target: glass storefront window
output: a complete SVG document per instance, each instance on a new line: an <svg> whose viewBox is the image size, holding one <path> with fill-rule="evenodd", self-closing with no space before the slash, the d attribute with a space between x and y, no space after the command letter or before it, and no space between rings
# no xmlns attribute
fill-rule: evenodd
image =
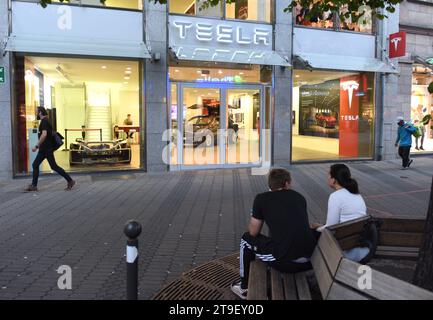
<svg viewBox="0 0 433 320"><path fill-rule="evenodd" d="M256 21L262 22L271 23L272 11L272 0L237 0L232 3L226 3L226 19L234 19Z"/></svg>
<svg viewBox="0 0 433 320"><path fill-rule="evenodd" d="M64 144L55 154L58 163L67 171L79 171L141 168L140 151L141 132L140 109L140 81L139 62L114 60L103 60L30 56L16 56L16 80L18 117L17 122L18 161L17 168L18 174L26 174L32 171L31 165L36 155L31 149L37 143L38 137L37 129L39 124L36 118L36 108L41 105L47 109L53 128L65 137ZM42 171L50 172L49 165L45 161L41 167Z"/></svg>
<svg viewBox="0 0 433 320"><path fill-rule="evenodd" d="M271 23L272 21L272 0L236 0L229 3L222 0L219 5L213 7L211 6L204 8L202 6L203 0L191 0L187 1L183 0L170 0L169 2L170 10L169 8L170 13L183 14L207 17L218 17L226 19L232 19L253 21Z"/></svg>
<svg viewBox="0 0 433 320"><path fill-rule="evenodd" d="M415 66L413 70L412 95L411 100L411 117L410 121L419 128L421 136L418 138L413 137L412 149L411 151L416 153L423 152L433 152L433 121L431 120L433 116L433 96L428 91L428 85L433 82L433 70L422 66Z"/></svg>
<svg viewBox="0 0 433 320"><path fill-rule="evenodd" d="M299 4L295 9L294 12L295 21L296 25L315 28L328 29L338 31L342 30L366 33L373 33L373 22L371 9L364 7L360 7L359 11L361 16L358 21L354 22L351 17L345 19L341 22L339 15L334 12L329 11L317 16L309 17L307 15L310 9L301 7ZM340 12L343 14L348 11L347 5L341 8Z"/></svg>
<svg viewBox="0 0 433 320"><path fill-rule="evenodd" d="M173 66L169 67L169 76L171 81L185 81L203 83L222 83L231 84L260 83L268 83L271 81L272 73L272 69L270 68L255 65L246 67L243 69L229 69L221 67L219 68L202 66L204 67L185 67Z"/></svg>
<svg viewBox="0 0 433 320"><path fill-rule="evenodd" d="M69 0L69 2L63 1L64 4L74 4L86 6L93 6L110 7L117 8L132 9L141 10L143 9L143 5L142 0L106 0L105 5L100 2L100 0ZM52 0L53 3L61 3L61 1L59 0Z"/></svg>
<svg viewBox="0 0 433 320"><path fill-rule="evenodd" d="M339 72L327 71L315 71L295 70L294 75L293 102L293 111L292 122L293 128L292 161L329 160L333 160L353 158L372 158L374 150L374 136L375 96L374 73Z"/></svg>
<svg viewBox="0 0 433 320"><path fill-rule="evenodd" d="M203 0L169 0L169 12L171 13L191 15L197 16L208 17L222 17L222 13L223 1L218 5L213 7L209 6L208 8L202 8Z"/></svg>

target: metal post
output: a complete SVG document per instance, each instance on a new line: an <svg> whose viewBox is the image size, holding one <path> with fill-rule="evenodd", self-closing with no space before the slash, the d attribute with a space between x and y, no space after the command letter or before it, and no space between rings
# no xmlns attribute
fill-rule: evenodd
<svg viewBox="0 0 433 320"><path fill-rule="evenodd" d="M133 220L129 220L126 224L124 228L124 234L128 237L127 244L126 256L127 270L127 300L138 300L138 237L141 233L142 229L141 224Z"/></svg>
<svg viewBox="0 0 433 320"><path fill-rule="evenodd" d="M65 129L65 146L63 150L63 151L67 151L69 150L68 147L68 139L67 132L68 134L68 129Z"/></svg>

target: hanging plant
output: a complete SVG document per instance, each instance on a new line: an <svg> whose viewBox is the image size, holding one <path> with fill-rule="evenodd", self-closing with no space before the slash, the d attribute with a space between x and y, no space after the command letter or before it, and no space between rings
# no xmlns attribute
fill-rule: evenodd
<svg viewBox="0 0 433 320"><path fill-rule="evenodd" d="M433 94L433 83L432 81L428 87L428 90L430 94Z"/></svg>

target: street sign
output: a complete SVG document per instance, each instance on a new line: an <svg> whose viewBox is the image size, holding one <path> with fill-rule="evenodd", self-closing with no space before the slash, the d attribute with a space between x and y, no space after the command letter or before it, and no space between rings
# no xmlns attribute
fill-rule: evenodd
<svg viewBox="0 0 433 320"><path fill-rule="evenodd" d="M402 57L406 55L406 32L401 32L395 33L390 35L389 44L389 56L392 60L392 58Z"/></svg>
<svg viewBox="0 0 433 320"><path fill-rule="evenodd" d="M4 67L0 67L0 83L4 83L5 82L5 78Z"/></svg>
<svg viewBox="0 0 433 320"><path fill-rule="evenodd" d="M427 64L432 65L433 65L433 57L429 57L431 58L427 58L425 61Z"/></svg>

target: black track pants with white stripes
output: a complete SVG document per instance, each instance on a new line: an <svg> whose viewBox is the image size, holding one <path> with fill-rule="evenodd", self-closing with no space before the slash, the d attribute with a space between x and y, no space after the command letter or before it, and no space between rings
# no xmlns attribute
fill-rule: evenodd
<svg viewBox="0 0 433 320"><path fill-rule="evenodd" d="M256 237L251 236L247 231L242 237L240 245L240 266L241 288L244 289L248 288L248 283L250 267L250 263L255 260L256 257L277 270L286 273L295 273L311 269L312 267L310 262L304 263L297 263L289 261L279 261L272 254L273 250L272 239L261 234Z"/></svg>

